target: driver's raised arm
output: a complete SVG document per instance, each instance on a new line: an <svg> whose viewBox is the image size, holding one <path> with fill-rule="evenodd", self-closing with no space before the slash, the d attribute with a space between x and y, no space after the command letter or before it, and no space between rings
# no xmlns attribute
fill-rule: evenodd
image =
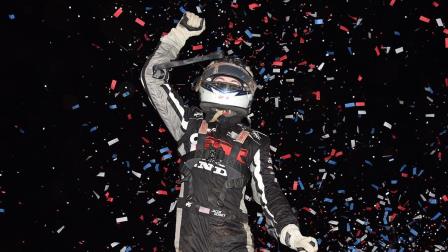
<svg viewBox="0 0 448 252"><path fill-rule="evenodd" d="M155 64L165 63L170 61L176 59L180 51L185 44L189 37L196 36L200 34L205 28L205 20L192 13L187 11L174 29L173 27L168 34L160 38L160 41L154 53L146 62L141 72L140 78L145 90L149 97L151 103L158 112L172 136L177 142L184 133L188 123L185 118L187 107L185 107L182 100L166 81L166 69L159 72L154 72L153 68Z"/></svg>

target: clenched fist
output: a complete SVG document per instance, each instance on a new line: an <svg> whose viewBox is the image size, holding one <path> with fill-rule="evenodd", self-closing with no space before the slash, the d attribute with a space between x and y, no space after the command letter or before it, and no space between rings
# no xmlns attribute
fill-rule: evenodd
<svg viewBox="0 0 448 252"><path fill-rule="evenodd" d="M202 33L205 29L205 19L200 17L195 14L191 12L187 11L182 17L178 24L177 24L175 28L172 28L170 32L165 36L161 38L161 41L169 43L175 46L180 50L186 42L190 37L197 36Z"/></svg>

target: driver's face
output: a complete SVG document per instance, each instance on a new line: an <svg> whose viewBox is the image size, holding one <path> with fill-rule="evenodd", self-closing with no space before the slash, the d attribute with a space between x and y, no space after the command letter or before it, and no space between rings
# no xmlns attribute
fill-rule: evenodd
<svg viewBox="0 0 448 252"><path fill-rule="evenodd" d="M240 81L239 81L236 79L232 77L226 76L219 76L215 77L213 81L218 82L223 82L236 85L236 86L240 86L241 85Z"/></svg>

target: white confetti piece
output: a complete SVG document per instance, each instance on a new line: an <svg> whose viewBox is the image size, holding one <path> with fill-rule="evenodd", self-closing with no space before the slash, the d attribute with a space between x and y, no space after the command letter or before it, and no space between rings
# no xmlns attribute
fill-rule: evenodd
<svg viewBox="0 0 448 252"><path fill-rule="evenodd" d="M156 199L152 198L146 202L148 203L146 204L151 204L155 202L155 200Z"/></svg>
<svg viewBox="0 0 448 252"><path fill-rule="evenodd" d="M132 174L139 178L141 178L141 173L137 172L133 170L132 169Z"/></svg>
<svg viewBox="0 0 448 252"><path fill-rule="evenodd" d="M109 141L108 142L109 147L110 146L118 142L119 141L118 138L114 138L116 139L113 139Z"/></svg>
<svg viewBox="0 0 448 252"><path fill-rule="evenodd" d="M400 47L395 49L395 53L398 54L404 51L403 47Z"/></svg>
<svg viewBox="0 0 448 252"><path fill-rule="evenodd" d="M64 225L58 229L57 231L58 235L65 227L65 225Z"/></svg>
<svg viewBox="0 0 448 252"><path fill-rule="evenodd" d="M438 18L437 17L436 22L439 27L444 27L444 25L441 19L442 18Z"/></svg>
<svg viewBox="0 0 448 252"><path fill-rule="evenodd" d="M109 245L113 248L118 245L119 245L119 242L113 242Z"/></svg>
<svg viewBox="0 0 448 252"><path fill-rule="evenodd" d="M97 175L97 177L105 177L105 172L99 172Z"/></svg>
<svg viewBox="0 0 448 252"><path fill-rule="evenodd" d="M387 122L384 122L383 126L384 126L390 129L392 128L392 125Z"/></svg>
<svg viewBox="0 0 448 252"><path fill-rule="evenodd" d="M126 217L122 217L116 218L116 223L127 222L128 220L129 219L125 216Z"/></svg>

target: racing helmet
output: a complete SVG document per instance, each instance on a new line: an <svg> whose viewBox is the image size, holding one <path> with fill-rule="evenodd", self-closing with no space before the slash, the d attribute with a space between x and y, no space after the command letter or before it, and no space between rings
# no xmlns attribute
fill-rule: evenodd
<svg viewBox="0 0 448 252"><path fill-rule="evenodd" d="M246 116L250 113L250 109L257 86L252 72L245 62L240 58L233 56L227 56L213 61L206 67L194 86L194 91L199 92L200 102L200 107L205 111L213 109L230 110L241 116ZM224 81L214 81L219 76L227 76L232 77L238 80L239 84L223 82Z"/></svg>

